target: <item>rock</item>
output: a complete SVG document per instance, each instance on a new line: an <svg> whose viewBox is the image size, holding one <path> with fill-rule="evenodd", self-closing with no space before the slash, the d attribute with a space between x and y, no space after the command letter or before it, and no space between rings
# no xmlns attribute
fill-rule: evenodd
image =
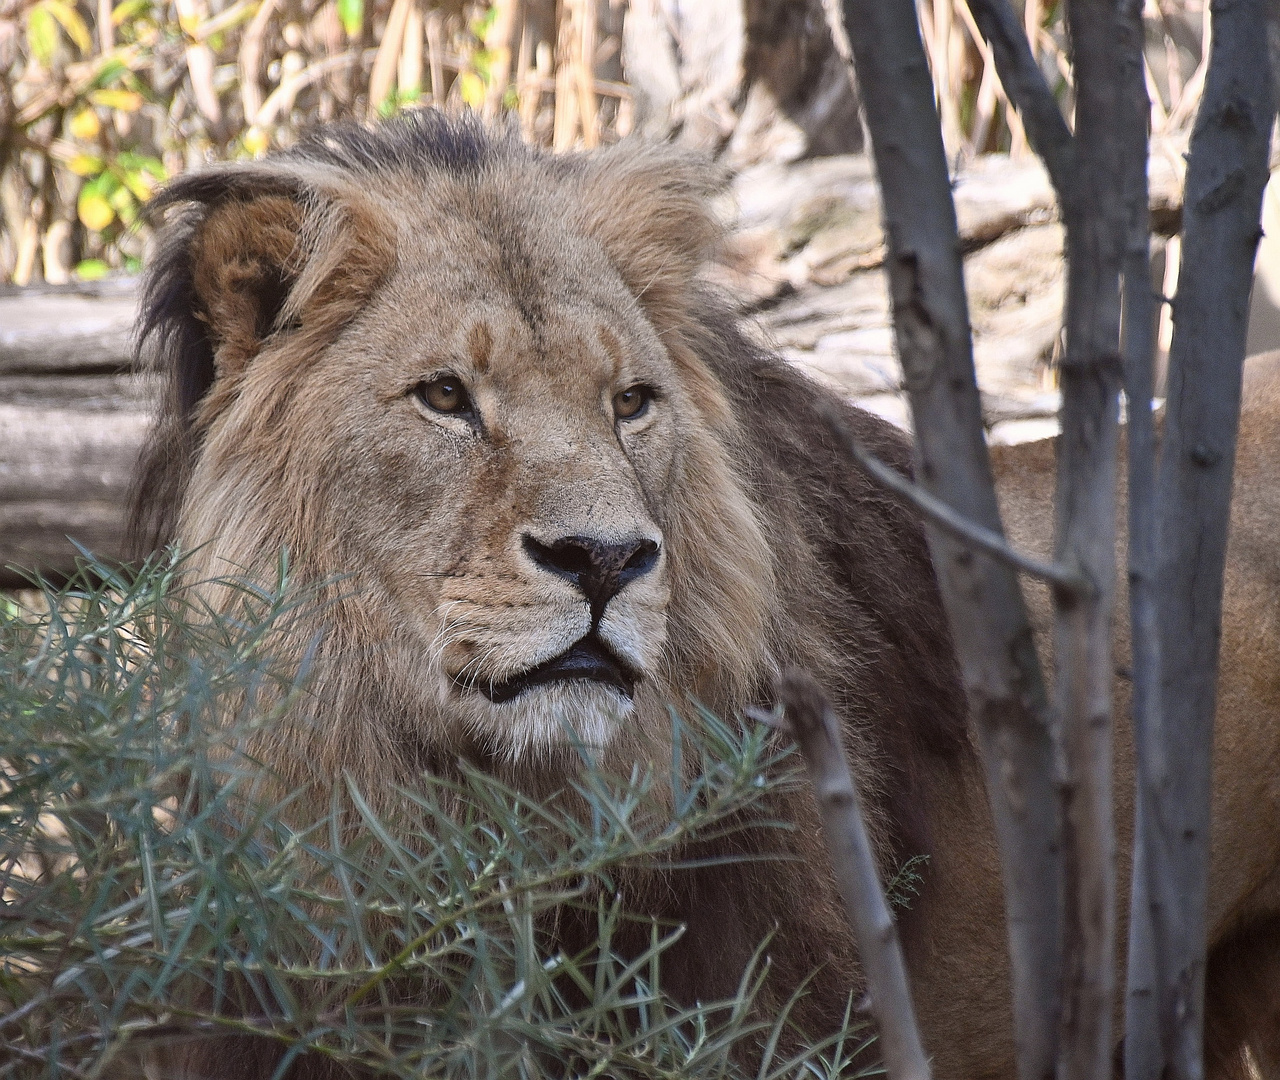
<svg viewBox="0 0 1280 1080"><path fill-rule="evenodd" d="M837 285L856 272L881 265L885 252L879 195L870 158L860 154L835 156L791 163L770 162L741 169L721 210L732 231L723 252L717 279L753 306L805 285ZM959 237L969 253L1019 229L1057 221L1056 201L1046 172L1038 159L991 154L969 161L957 174L954 191ZM1175 231L1180 221L1181 164L1177 143L1155 142L1149 168L1153 223L1163 236Z"/></svg>

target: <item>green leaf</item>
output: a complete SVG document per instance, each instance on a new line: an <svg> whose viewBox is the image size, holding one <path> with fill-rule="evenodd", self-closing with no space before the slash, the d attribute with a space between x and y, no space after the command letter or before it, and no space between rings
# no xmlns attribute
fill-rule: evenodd
<svg viewBox="0 0 1280 1080"><path fill-rule="evenodd" d="M90 92L89 99L93 104L108 108L130 113L135 112L140 109L143 103L142 95L134 91L119 89L101 89Z"/></svg>
<svg viewBox="0 0 1280 1080"><path fill-rule="evenodd" d="M113 25L118 27L138 15L148 12L151 7L151 0L123 0L113 8L111 20Z"/></svg>
<svg viewBox="0 0 1280 1080"><path fill-rule="evenodd" d="M86 140L91 140L99 134L101 127L99 119L95 111L91 107L86 107L73 114L68 123L68 129L74 137Z"/></svg>
<svg viewBox="0 0 1280 1080"><path fill-rule="evenodd" d="M56 20L45 5L41 4L34 7L29 11L27 19L27 38L29 52L42 67L49 67L57 48L59 36Z"/></svg>
<svg viewBox="0 0 1280 1080"><path fill-rule="evenodd" d="M161 161L154 157L130 151L122 151L115 157L115 163L124 169L144 172L157 180L162 181L168 179L167 171Z"/></svg>
<svg viewBox="0 0 1280 1080"><path fill-rule="evenodd" d="M104 161L95 155L85 154L76 154L67 161L67 168L76 175L84 177L91 177L100 174L105 166Z"/></svg>
<svg viewBox="0 0 1280 1080"><path fill-rule="evenodd" d="M124 185L139 202L145 202L150 198L155 186L155 180L146 172L136 169L123 169L120 177Z"/></svg>
<svg viewBox="0 0 1280 1080"><path fill-rule="evenodd" d="M486 95L486 88L483 80L475 71L463 71L458 77L461 98L463 102L474 109L480 108L484 103Z"/></svg>
<svg viewBox="0 0 1280 1080"><path fill-rule="evenodd" d="M107 59L102 65L101 69L94 75L90 83L90 89L105 88L122 77L131 74L129 68L117 58L112 57Z"/></svg>
<svg viewBox="0 0 1280 1080"><path fill-rule="evenodd" d="M105 199L110 197L120 186L119 181L110 171L106 171L87 183L82 190L98 195Z"/></svg>
<svg viewBox="0 0 1280 1080"><path fill-rule="evenodd" d="M356 38L362 29L364 8L363 0L338 0L337 9L340 21L349 38Z"/></svg>
<svg viewBox="0 0 1280 1080"><path fill-rule="evenodd" d="M75 274L79 279L87 281L99 280L107 275L110 269L107 263L99 259L85 259L78 263L75 269Z"/></svg>
<svg viewBox="0 0 1280 1080"><path fill-rule="evenodd" d="M86 228L95 231L105 229L115 219L115 212L106 198L100 193L91 189L92 185L87 185L82 190L77 202L77 210L79 218Z"/></svg>
<svg viewBox="0 0 1280 1080"><path fill-rule="evenodd" d="M138 201L126 182L117 187L108 200L109 204L123 222L127 225L131 224L137 217Z"/></svg>
<svg viewBox="0 0 1280 1080"><path fill-rule="evenodd" d="M472 35L482 42L496 22L498 11L496 4L489 7L478 17L472 20L470 28Z"/></svg>

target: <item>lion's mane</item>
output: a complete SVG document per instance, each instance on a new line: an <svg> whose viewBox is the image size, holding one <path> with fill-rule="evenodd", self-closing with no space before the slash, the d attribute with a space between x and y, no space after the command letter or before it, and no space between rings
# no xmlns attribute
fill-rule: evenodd
<svg viewBox="0 0 1280 1080"><path fill-rule="evenodd" d="M208 574L270 566L284 546L304 581L347 575L324 617L307 716L283 726L263 751L294 783L349 770L368 791L383 791L465 756L533 792L562 784L567 758L552 748L500 741L471 714L416 699L423 661L401 591L418 585L400 541L379 548L374 524L431 533L422 495L380 490L373 461L402 460L416 450L372 431L353 444L337 412L363 387L361 372L405 339L399 324L432 295L462 296L459 319L500 293L533 327L567 280L594 290L591 311L626 318L677 373L668 400L678 419L656 453L669 461L660 490L645 492L666 552L665 641L625 723L602 751L624 760L662 752L667 704L695 697L723 716L768 699L771 677L792 663L816 673L840 711L890 859L929 852L927 772L949 769L966 757L964 698L920 525L911 513L854 469L820 417L829 394L743 335L730 304L699 282L699 271L720 235L709 201L722 185L716 170L680 153L627 146L556 158L428 111L379 127L330 129L263 161L196 172L172 182L155 203L169 218L143 288L140 337L146 362L162 372L166 386L156 427L139 467L132 523L140 549L178 539ZM783 997L816 966L824 965L801 1017L814 1032L835 1026L855 975L850 956L811 955L805 942L847 940L834 891L812 889L813 876L828 877L812 807L799 795L785 811L801 826L787 842L803 864L754 861L677 875L651 903L691 928L665 969L670 986L693 1000L729 995L759 940L774 931L775 984ZM448 496L471 515L473 547L502 546L509 523L493 508L496 476ZM846 420L872 450L899 469L910 470L908 445L888 424L850 407ZM487 331L469 336L465 349L488 356ZM477 558L473 550L452 552L455 566ZM507 449L517 466L528 441Z"/></svg>

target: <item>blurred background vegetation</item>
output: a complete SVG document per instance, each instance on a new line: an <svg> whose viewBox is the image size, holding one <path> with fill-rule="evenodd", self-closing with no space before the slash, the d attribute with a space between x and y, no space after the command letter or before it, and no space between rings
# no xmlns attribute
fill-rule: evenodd
<svg viewBox="0 0 1280 1080"><path fill-rule="evenodd" d="M0 282L55 284L140 268L149 235L138 214L154 187L171 175L207 160L252 157L288 144L310 125L341 118L365 121L408 107L468 108L518 125L525 139L560 150L615 140L635 130L720 153L731 167L862 149L857 92L822 0L500 0L487 4L426 0L0 0ZM993 151L1025 153L1027 145L963 0L918 0L920 19L934 73L947 143L955 158ZM1208 17L1206 0L1147 0L1148 81L1155 132L1177 132L1191 122L1203 83ZM1058 0L1024 0L1022 8L1031 45L1070 110L1071 76Z"/></svg>

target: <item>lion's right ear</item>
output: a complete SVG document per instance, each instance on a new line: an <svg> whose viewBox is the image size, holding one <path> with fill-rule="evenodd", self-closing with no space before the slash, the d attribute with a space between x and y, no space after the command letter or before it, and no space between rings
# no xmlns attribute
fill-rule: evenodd
<svg viewBox="0 0 1280 1080"><path fill-rule="evenodd" d="M361 194L335 182L326 184L283 167L240 165L204 170L173 182L153 200L152 215L173 211L144 284L139 325L140 340L154 339L153 360L178 384L180 401L169 400L188 416L216 385L217 405L229 400L243 372L272 336L282 332L302 334L301 352L331 336L357 312L394 259L394 236Z"/></svg>
<svg viewBox="0 0 1280 1080"><path fill-rule="evenodd" d="M143 280L136 331L140 363L160 376L163 387L157 420L136 469L129 516L130 549L141 557L173 538L179 504L204 430L236 396L255 358L271 343L288 339L289 357L304 365L350 321L395 262L395 228L365 194L331 173L290 162L213 167L180 177L156 195L147 209L154 221L165 215L160 241Z"/></svg>

